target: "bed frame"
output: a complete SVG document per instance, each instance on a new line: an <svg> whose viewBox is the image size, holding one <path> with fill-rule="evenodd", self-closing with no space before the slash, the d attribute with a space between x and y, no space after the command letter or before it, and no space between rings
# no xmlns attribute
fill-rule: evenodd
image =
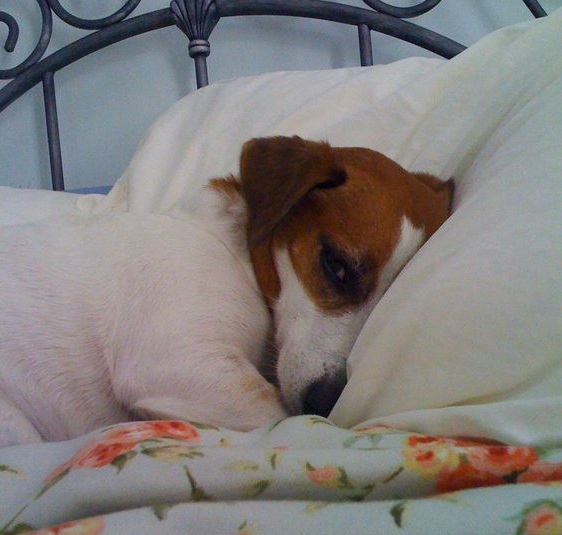
<svg viewBox="0 0 562 535"><path fill-rule="evenodd" d="M464 46L446 37L403 19L419 16L435 8L442 0L423 0L411 7L395 7L381 0L363 0L368 9L322 0L172 0L168 7L137 16L131 16L142 0L127 0L121 8L111 15L100 19L84 19L74 15L61 6L59 0L35 0L41 12L42 22L39 39L33 52L16 67L0 70L0 79L10 80L0 91L0 112L37 84L42 84L47 137L53 190L65 190L57 106L55 73L95 51L137 35L175 25L188 37L188 53L194 61L198 89L208 84L207 59L210 53L210 35L221 18L249 15L269 15L310 18L357 26L360 64L365 67L373 64L371 32L379 32L416 45L448 59L464 50ZM73 27L92 31L91 33L49 55L45 55L53 30L53 20L55 16ZM16 19L6 12L0 11L0 21L7 25L8 32L4 47L8 53L14 50L18 39L19 27ZM546 13L537 0L522 0L535 17L545 17Z"/></svg>

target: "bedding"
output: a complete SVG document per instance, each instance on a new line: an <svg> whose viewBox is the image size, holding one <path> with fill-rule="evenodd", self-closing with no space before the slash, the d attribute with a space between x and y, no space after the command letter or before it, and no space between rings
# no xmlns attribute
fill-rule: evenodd
<svg viewBox="0 0 562 535"><path fill-rule="evenodd" d="M562 12L561 8L546 18L495 32L450 61L416 58L369 68L271 74L219 83L185 97L154 124L122 177L107 196L0 190L0 224L53 217L60 210L77 215L114 210L173 212L179 218L192 193L211 177L236 171L240 145L253 135L292 134L326 139L335 145L365 145L385 153L407 168L455 178L457 188L453 215L406 267L377 306L360 335L349 360L349 382L328 420L312 416L295 417L250 433L238 433L195 422L149 422L118 425L65 443L32 444L0 450L0 535L43 528L39 533L314 533L527 533L562 533L562 234L562 107Z"/></svg>
<svg viewBox="0 0 562 535"><path fill-rule="evenodd" d="M195 189L211 177L236 172L240 144L249 137L279 134L298 134L308 138L325 138L334 145L371 147L388 155L410 170L430 172L442 178L456 177L455 213L412 260L380 302L364 328L349 358L348 384L330 417L338 425L351 426L376 417L377 422L429 433L485 436L503 441L533 445L558 443L562 438L562 316L559 305L562 300L562 180L562 106L562 34L562 8L546 18L496 31L450 61L415 58L372 68L314 72L277 73L216 84L184 98L155 123L124 174L107 197L85 197L80 202L84 210L181 211Z"/></svg>
<svg viewBox="0 0 562 535"><path fill-rule="evenodd" d="M562 532L562 448L507 447L483 441L465 438L447 439L401 431L382 426L359 426L352 430L344 430L317 416L292 417L270 428L241 433L182 422L148 422L116 426L70 442L4 449L1 453L0 478L2 489L0 533L9 534L48 525L59 527L37 531L42 534L236 533L243 535L266 533L433 534L557 534Z"/></svg>

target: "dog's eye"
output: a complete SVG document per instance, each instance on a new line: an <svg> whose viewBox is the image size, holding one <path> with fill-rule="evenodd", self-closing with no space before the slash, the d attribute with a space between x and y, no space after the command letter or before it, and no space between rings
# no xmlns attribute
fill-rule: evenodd
<svg viewBox="0 0 562 535"><path fill-rule="evenodd" d="M322 268L331 282L338 287L342 287L346 285L349 280L351 272L349 265L341 255L332 247L326 244L322 247L321 260Z"/></svg>

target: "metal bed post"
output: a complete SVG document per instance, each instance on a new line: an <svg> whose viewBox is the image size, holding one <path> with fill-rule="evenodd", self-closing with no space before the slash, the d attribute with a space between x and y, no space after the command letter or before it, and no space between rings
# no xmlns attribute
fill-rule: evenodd
<svg viewBox="0 0 562 535"><path fill-rule="evenodd" d="M358 24L358 31L360 55L361 66L373 66L373 56L371 36L371 32L369 27L365 24Z"/></svg>
<svg viewBox="0 0 562 535"><path fill-rule="evenodd" d="M208 85L208 75L206 58L210 55L210 44L208 39L212 31L220 18L217 12L215 0L172 0L170 6L176 26L189 38L189 56L194 59L197 85L197 89Z"/></svg>
<svg viewBox="0 0 562 535"><path fill-rule="evenodd" d="M206 40L194 39L190 41L189 48L189 55L194 61L197 89L209 85L207 63L206 59L210 54L210 43Z"/></svg>
<svg viewBox="0 0 562 535"><path fill-rule="evenodd" d="M547 13L537 0L523 0L523 1L527 7L531 12L535 18L539 18L547 16Z"/></svg>
<svg viewBox="0 0 562 535"><path fill-rule="evenodd" d="M43 74L42 80L46 123L52 183L53 190L58 191L64 191L64 180L60 139L56 97L54 79L54 72L47 72Z"/></svg>

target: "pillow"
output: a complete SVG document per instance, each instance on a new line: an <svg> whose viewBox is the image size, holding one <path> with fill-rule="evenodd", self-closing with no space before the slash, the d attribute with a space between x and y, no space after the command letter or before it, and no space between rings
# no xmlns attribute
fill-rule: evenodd
<svg viewBox="0 0 562 535"><path fill-rule="evenodd" d="M481 65L442 94L431 115L419 123L408 144L416 156L409 165L456 176L458 185L454 214L400 275L369 318L349 358L349 382L331 416L339 424L352 425L374 417L376 422L437 434L481 435L513 443L551 444L562 441L562 209L562 60L560 56L562 9L544 20L503 32L513 38L511 43L485 58L490 43L485 40L455 60L459 63L473 60Z"/></svg>
<svg viewBox="0 0 562 535"><path fill-rule="evenodd" d="M408 169L456 178L457 191L453 215L404 269L370 316L349 358L349 382L330 416L337 424L349 426L371 420L430 433L476 435L535 444L562 440L559 422L562 411L562 237L562 150L562 100L561 9L546 18L495 32L450 61L415 58L385 66L329 71L278 73L220 83L187 96L156 122L129 166L108 197L83 197L80 206L85 210L175 211L180 215L192 192L211 177L237 171L239 148L249 137L278 134L293 134L330 141L333 145L370 147L387 154Z"/></svg>
<svg viewBox="0 0 562 535"><path fill-rule="evenodd" d="M386 98L443 64L443 59L412 58L387 66L378 66L366 69L354 68L306 72L280 72L217 83L187 95L156 121L139 147L130 164L107 198L99 197L84 197L80 205L87 210L125 209L135 211L165 212L171 209L181 209L195 191L212 177L238 172L238 162L242 144L252 137L299 134L303 137L329 140L335 145L359 145L376 146L382 143L387 152L397 145L384 131L390 128L381 128L362 114L369 103L384 102ZM416 121L417 113L405 107L397 111L397 117L386 120L407 125Z"/></svg>

